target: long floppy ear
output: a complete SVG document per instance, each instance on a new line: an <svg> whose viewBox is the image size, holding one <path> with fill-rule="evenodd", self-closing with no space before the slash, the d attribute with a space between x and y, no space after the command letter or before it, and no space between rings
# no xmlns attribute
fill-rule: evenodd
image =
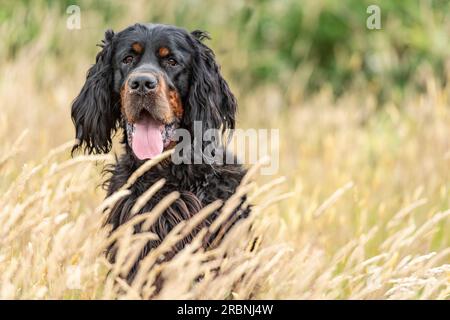
<svg viewBox="0 0 450 320"><path fill-rule="evenodd" d="M72 153L77 149L82 148L89 153L94 153L109 152L112 144L112 136L117 127L117 124L120 117L120 110L117 105L117 100L113 95L112 87L113 81L112 57L113 47L112 43L114 35L112 30L105 31L105 38L99 46L103 49L96 55L96 63L88 70L86 81L79 94L73 102L71 113L72 118L76 131L77 144L72 148Z"/></svg>
<svg viewBox="0 0 450 320"><path fill-rule="evenodd" d="M210 39L208 34L202 31L196 30L191 33L189 39L195 51L193 58L193 66L191 84L187 101L187 108L184 120L187 124L191 124L195 121L202 121L204 130L212 128L217 129L222 128L222 134L227 129L234 129L235 125L235 115L237 107L237 102L227 83L222 76L218 65L215 60L215 56L212 50L201 42L204 38Z"/></svg>

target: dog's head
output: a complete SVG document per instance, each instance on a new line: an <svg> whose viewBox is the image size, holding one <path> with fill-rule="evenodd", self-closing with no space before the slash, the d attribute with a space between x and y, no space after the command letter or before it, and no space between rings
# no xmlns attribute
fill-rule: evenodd
<svg viewBox="0 0 450 320"><path fill-rule="evenodd" d="M153 24L135 24L116 34L112 30L107 31L94 65L88 71L86 82L72 105L72 118L75 126L78 143L73 149L83 148L89 153L108 152L111 148L113 134L121 123L127 135L125 141L131 148L136 156L141 160L151 158L165 150L174 146L173 137L174 129L181 127L193 132L193 121L201 121L203 130L234 128L236 107L236 101L227 84L221 75L212 50L200 41L208 36L199 30L190 33L183 29L172 26Z"/></svg>

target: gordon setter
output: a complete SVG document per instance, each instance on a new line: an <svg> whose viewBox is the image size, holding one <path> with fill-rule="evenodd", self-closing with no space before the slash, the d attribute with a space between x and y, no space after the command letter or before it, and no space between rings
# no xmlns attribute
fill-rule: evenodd
<svg viewBox="0 0 450 320"><path fill-rule="evenodd" d="M188 32L179 27L157 24L135 24L118 33L108 30L101 45L102 50L96 55L96 63L89 69L85 83L72 105L71 115L75 126L78 142L73 151L80 148L89 153L108 153L112 146L112 135L122 127L125 151L111 168L105 170L111 173L106 183L108 197L125 184L132 173L148 159L153 158L164 151L175 147L174 131L182 128L194 135L193 123L200 120L202 133L209 129L218 129L223 138L227 130L235 128L236 99L221 74L213 52L202 41L209 36L203 31ZM179 222L190 218L205 206L218 199L226 200L234 193L246 172L242 165L205 161L199 164L185 163L177 164L168 159L143 174L130 188L131 194L121 199L109 213L107 220L114 230L131 218L131 210L137 199L157 181L164 178L165 184L138 213L149 212L160 200L173 191L178 191L180 196L158 219L149 230L158 235L159 239L149 241L141 255L140 260L151 250L160 244L165 237ZM248 215L248 209L237 208L227 222L229 226L239 219ZM191 240L199 228L173 248L172 256ZM215 210L199 227L209 226L220 213ZM219 234L211 235L204 244L206 249ZM107 253L113 263L115 251L112 246ZM127 277L131 281L137 269L138 262ZM225 142L216 142L215 148L224 148ZM134 230L141 232L139 224Z"/></svg>

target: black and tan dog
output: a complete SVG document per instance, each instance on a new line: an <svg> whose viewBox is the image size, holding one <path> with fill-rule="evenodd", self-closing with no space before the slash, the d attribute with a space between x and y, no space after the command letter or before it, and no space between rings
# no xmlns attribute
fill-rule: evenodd
<svg viewBox="0 0 450 320"><path fill-rule="evenodd" d="M222 133L235 127L236 99L221 75L212 50L201 41L208 36L203 32L197 31L190 33L178 27L156 24L135 24L118 33L107 31L94 65L88 71L86 82L72 105L72 117L76 130L76 136L79 142L73 149L83 149L89 153L105 153L110 151L113 135L120 126L125 133L123 139L126 151L111 168L106 169L111 174L106 183L108 197L124 185L130 176L146 159L150 159L175 146L174 133L178 127L193 133L193 122L201 121L203 131L216 128ZM136 201L149 187L162 178L167 180L162 188L139 212L149 212L160 200L173 191L178 191L181 196L159 217L150 230L159 236L159 240L150 241L140 256L140 260L153 248L159 245L172 228L180 222L193 216L206 205L218 199L226 200L234 193L246 171L239 165L211 163L195 164L175 164L171 161L167 161L145 173L130 188L131 194L120 201L109 214L107 221L116 229L131 218L131 210ZM183 248L194 236L195 231L174 247L172 255ZM249 214L247 210L238 209L230 218L234 221ZM218 215L216 210L199 227L210 225ZM205 243L205 248L210 245L215 236L211 235ZM130 282L136 271L136 266L127 277ZM107 253L114 263L114 249ZM137 225L136 232L141 231Z"/></svg>

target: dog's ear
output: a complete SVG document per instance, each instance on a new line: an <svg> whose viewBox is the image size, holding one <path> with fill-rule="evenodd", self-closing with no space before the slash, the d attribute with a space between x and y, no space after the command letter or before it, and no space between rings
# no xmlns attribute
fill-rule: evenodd
<svg viewBox="0 0 450 320"><path fill-rule="evenodd" d="M228 129L234 129L235 125L235 115L237 107L237 102L227 83L222 76L218 65L215 60L215 55L211 49L200 41L206 38L209 39L208 34L202 31L196 30L189 35L189 39L194 49L192 74L191 83L188 96L185 117L185 124L191 124L195 121L202 121L204 130L212 128L217 129L222 128L223 132Z"/></svg>
<svg viewBox="0 0 450 320"><path fill-rule="evenodd" d="M73 102L71 113L72 119L75 126L77 143L73 148L72 153L78 148L82 148L89 153L105 153L110 151L112 143L112 136L117 128L118 121L120 118L120 110L117 104L117 99L113 97L113 73L112 66L113 44L114 32L108 29L105 33L105 38L100 45L102 49L96 56L96 63L88 70L86 81L79 94Z"/></svg>

